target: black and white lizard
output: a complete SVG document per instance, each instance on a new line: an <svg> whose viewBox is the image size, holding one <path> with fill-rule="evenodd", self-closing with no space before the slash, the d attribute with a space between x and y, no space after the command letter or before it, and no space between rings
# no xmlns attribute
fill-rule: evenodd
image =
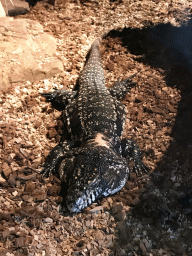
<svg viewBox="0 0 192 256"><path fill-rule="evenodd" d="M63 89L41 94L57 109L62 110L66 120L67 129L72 139L62 141L50 152L43 165L42 173L46 178L51 174L55 175L61 180L64 192L64 200L69 211L74 212L79 212L100 198L116 193L124 186L128 178L129 170L128 163L131 158L133 159L136 172L140 172L146 168L142 161L140 150L136 143L129 139L121 138L125 121L126 114L124 105L120 101L124 98L128 91L135 84L131 80L133 76L121 81L118 80L110 90L105 87L105 79L99 51L99 45L102 37L95 39L90 50L88 59L78 81L78 89L73 91Z"/></svg>

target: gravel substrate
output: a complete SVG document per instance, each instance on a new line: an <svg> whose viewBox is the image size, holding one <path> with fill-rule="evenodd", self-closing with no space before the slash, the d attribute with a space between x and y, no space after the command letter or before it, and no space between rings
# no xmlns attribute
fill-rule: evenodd
<svg viewBox="0 0 192 256"><path fill-rule="evenodd" d="M42 1L37 3L28 14L18 17L38 20L43 26L45 31L57 38L57 54L63 62L64 72L56 77L33 84L29 81L24 84L18 84L10 91L0 95L0 221L0 255L37 255L104 255L133 256L140 255L155 256L192 255L192 221L192 93L191 87L192 77L190 36L191 26L190 18L192 2L179 0L111 1L64 1L58 0L54 6ZM55 87L72 89L84 64L86 54L92 42L103 30L111 30L108 37L102 42L101 50L106 79L106 86L111 87L118 78L124 78L136 73L137 86L131 89L123 102L127 108L127 117L124 136L134 138L142 150L144 162L149 168L149 173L139 177L132 173L125 187L113 197L105 198L76 215L62 215L60 208L60 182L55 176L44 181L39 173L40 167L48 153L59 141L62 130L61 113L55 110L40 96L40 92L47 92Z"/></svg>

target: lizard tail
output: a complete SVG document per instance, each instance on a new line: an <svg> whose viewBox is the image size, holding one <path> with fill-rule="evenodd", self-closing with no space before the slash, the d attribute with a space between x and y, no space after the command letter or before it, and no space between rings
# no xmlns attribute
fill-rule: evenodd
<svg viewBox="0 0 192 256"><path fill-rule="evenodd" d="M91 48L99 47L101 41L106 37L107 37L107 36L109 32L110 31L107 31L103 33L100 37L96 38L92 44Z"/></svg>

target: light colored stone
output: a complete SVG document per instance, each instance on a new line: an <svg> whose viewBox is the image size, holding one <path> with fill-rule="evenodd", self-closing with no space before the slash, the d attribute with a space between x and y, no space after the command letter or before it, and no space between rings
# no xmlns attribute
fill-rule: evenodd
<svg viewBox="0 0 192 256"><path fill-rule="evenodd" d="M0 91L6 91L16 83L20 82L29 81L34 82L38 80L48 78L53 76L57 73L63 72L63 66L62 61L55 57L56 49L56 41L53 37L48 34L43 32L43 26L36 21L25 19L14 19L10 17L1 17L0 20Z"/></svg>
<svg viewBox="0 0 192 256"><path fill-rule="evenodd" d="M49 223L53 223L53 219L52 219L48 217L44 219L44 222Z"/></svg>
<svg viewBox="0 0 192 256"><path fill-rule="evenodd" d="M6 15L6 14L2 5L1 0L0 3L0 17L5 17Z"/></svg>
<svg viewBox="0 0 192 256"><path fill-rule="evenodd" d="M12 171L9 165L5 162L1 165L1 167L2 171L5 177L8 179L9 176Z"/></svg>
<svg viewBox="0 0 192 256"><path fill-rule="evenodd" d="M94 208L90 210L90 213L97 213L101 211L102 213L103 209L103 206L96 206L98 207L94 207Z"/></svg>
<svg viewBox="0 0 192 256"><path fill-rule="evenodd" d="M0 174L0 184L3 185L7 182L6 181Z"/></svg>
<svg viewBox="0 0 192 256"><path fill-rule="evenodd" d="M1 0L0 2L1 2L4 9L7 15L10 16L22 15L28 12L29 10L30 12L29 4L28 2L19 0Z"/></svg>

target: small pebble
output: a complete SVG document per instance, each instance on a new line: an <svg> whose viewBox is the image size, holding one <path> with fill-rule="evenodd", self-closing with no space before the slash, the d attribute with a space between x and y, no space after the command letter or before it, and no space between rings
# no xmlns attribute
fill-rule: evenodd
<svg viewBox="0 0 192 256"><path fill-rule="evenodd" d="M40 249L44 246L41 244L37 244L36 248L37 246L37 249Z"/></svg>
<svg viewBox="0 0 192 256"><path fill-rule="evenodd" d="M49 223L53 223L53 219L52 219L48 217L44 219L44 222Z"/></svg>

